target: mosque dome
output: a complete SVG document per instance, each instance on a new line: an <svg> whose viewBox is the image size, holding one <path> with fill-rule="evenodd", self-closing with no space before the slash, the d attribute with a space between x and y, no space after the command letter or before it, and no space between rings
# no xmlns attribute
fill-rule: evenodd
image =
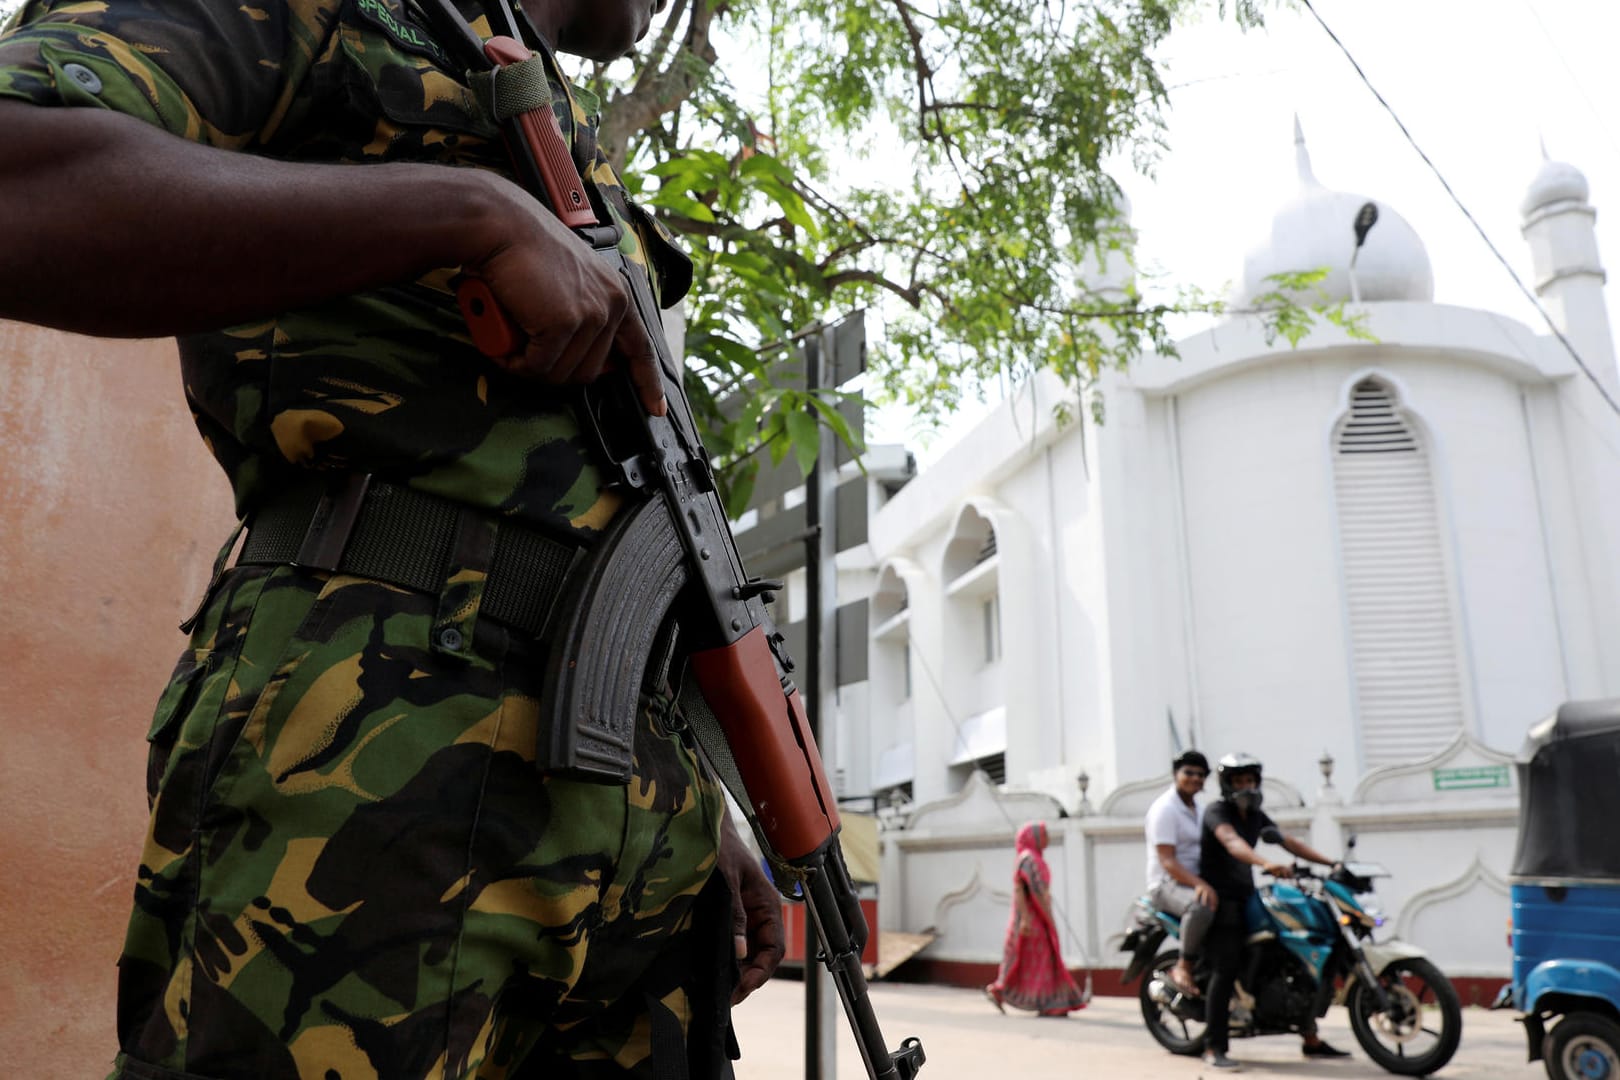
<svg viewBox="0 0 1620 1080"><path fill-rule="evenodd" d="M1543 147L1544 163L1532 181L1521 205L1521 213L1527 218L1539 210L1555 203L1565 201L1586 202L1589 194L1589 184L1583 174L1572 165L1547 158Z"/></svg>
<svg viewBox="0 0 1620 1080"><path fill-rule="evenodd" d="M1433 272L1427 250L1415 229L1388 204L1356 194L1325 189L1314 176L1300 126L1296 117L1295 140L1300 182L1299 192L1274 217L1267 240L1245 255L1240 303L1249 303L1276 288L1269 275L1323 269L1329 271L1319 286L1330 302L1352 300L1350 265L1354 254L1356 286L1362 301L1432 301L1434 294ZM1368 203L1376 207L1376 218L1358 252L1356 248L1356 220ZM1313 290L1300 298L1306 301L1320 299Z"/></svg>

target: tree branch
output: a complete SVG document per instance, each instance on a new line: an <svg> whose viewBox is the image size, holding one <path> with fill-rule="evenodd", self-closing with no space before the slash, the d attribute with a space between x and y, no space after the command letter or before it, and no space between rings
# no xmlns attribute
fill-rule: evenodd
<svg viewBox="0 0 1620 1080"><path fill-rule="evenodd" d="M925 141L930 139L926 124L928 108L927 91L933 72L926 59L923 49L923 38L912 17L912 11L906 0L894 0L896 9L906 30L912 49L917 87L919 137Z"/></svg>
<svg viewBox="0 0 1620 1080"><path fill-rule="evenodd" d="M857 282L873 284L890 292L904 300L914 309L920 309L922 300L922 289L915 284L908 286L903 286L873 271L858 269L850 269L825 277L824 282L829 293L841 285Z"/></svg>
<svg viewBox="0 0 1620 1080"><path fill-rule="evenodd" d="M637 78L629 93L633 94L645 91L655 73L659 71L668 53L676 31L684 17L688 0L675 0L657 39L642 55Z"/></svg>
<svg viewBox="0 0 1620 1080"><path fill-rule="evenodd" d="M616 94L605 106L600 145L614 171L622 172L626 163L629 140L636 134L652 127L665 115L678 109L706 77L718 58L710 38L710 28L714 17L725 0L693 0L686 32L680 47L675 49L667 64L649 79L646 68L628 93Z"/></svg>

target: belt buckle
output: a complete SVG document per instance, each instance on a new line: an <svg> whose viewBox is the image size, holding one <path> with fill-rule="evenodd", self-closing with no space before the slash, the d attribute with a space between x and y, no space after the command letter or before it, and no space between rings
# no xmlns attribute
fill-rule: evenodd
<svg viewBox="0 0 1620 1080"><path fill-rule="evenodd" d="M329 485L318 501L294 563L301 567L331 572L337 571L372 480L372 474L346 473L340 482Z"/></svg>

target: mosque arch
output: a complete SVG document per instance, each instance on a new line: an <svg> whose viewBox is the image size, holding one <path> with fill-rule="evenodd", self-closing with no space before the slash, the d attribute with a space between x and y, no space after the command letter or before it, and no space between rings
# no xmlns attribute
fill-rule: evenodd
<svg viewBox="0 0 1620 1080"><path fill-rule="evenodd" d="M1005 756L1008 744L1006 682L1003 672L1003 615L1000 548L1002 525L1012 519L1013 511L993 499L978 497L966 501L959 510L941 556L945 669L941 674L953 729L953 746L947 761L952 786L960 787L974 771L984 771L998 784L1005 780Z"/></svg>
<svg viewBox="0 0 1620 1080"><path fill-rule="evenodd" d="M875 627L881 626L903 613L909 612L909 591L904 577L892 562L881 567L871 598L872 622Z"/></svg>
<svg viewBox="0 0 1620 1080"><path fill-rule="evenodd" d="M922 569L909 559L897 558L881 564L871 599L869 704L874 760L872 783L874 793L899 803L911 800L916 770L916 743L914 705L916 666L911 624L913 588L927 588Z"/></svg>
<svg viewBox="0 0 1620 1080"><path fill-rule="evenodd" d="M960 510L942 558L942 577L948 587L980 566L993 561L997 554L997 535L992 517L970 502Z"/></svg>

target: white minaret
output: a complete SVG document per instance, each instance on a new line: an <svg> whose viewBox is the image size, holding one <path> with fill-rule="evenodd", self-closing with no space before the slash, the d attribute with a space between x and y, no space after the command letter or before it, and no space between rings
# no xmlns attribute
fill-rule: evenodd
<svg viewBox="0 0 1620 1080"><path fill-rule="evenodd" d="M1534 274L1533 286L1553 320L1612 395L1620 396L1620 373L1616 367L1613 339L1603 289L1606 277L1599 254L1595 231L1596 210L1588 203L1589 185L1582 173L1569 164L1549 160L1543 147L1544 162L1521 204L1522 231L1531 249Z"/></svg>

